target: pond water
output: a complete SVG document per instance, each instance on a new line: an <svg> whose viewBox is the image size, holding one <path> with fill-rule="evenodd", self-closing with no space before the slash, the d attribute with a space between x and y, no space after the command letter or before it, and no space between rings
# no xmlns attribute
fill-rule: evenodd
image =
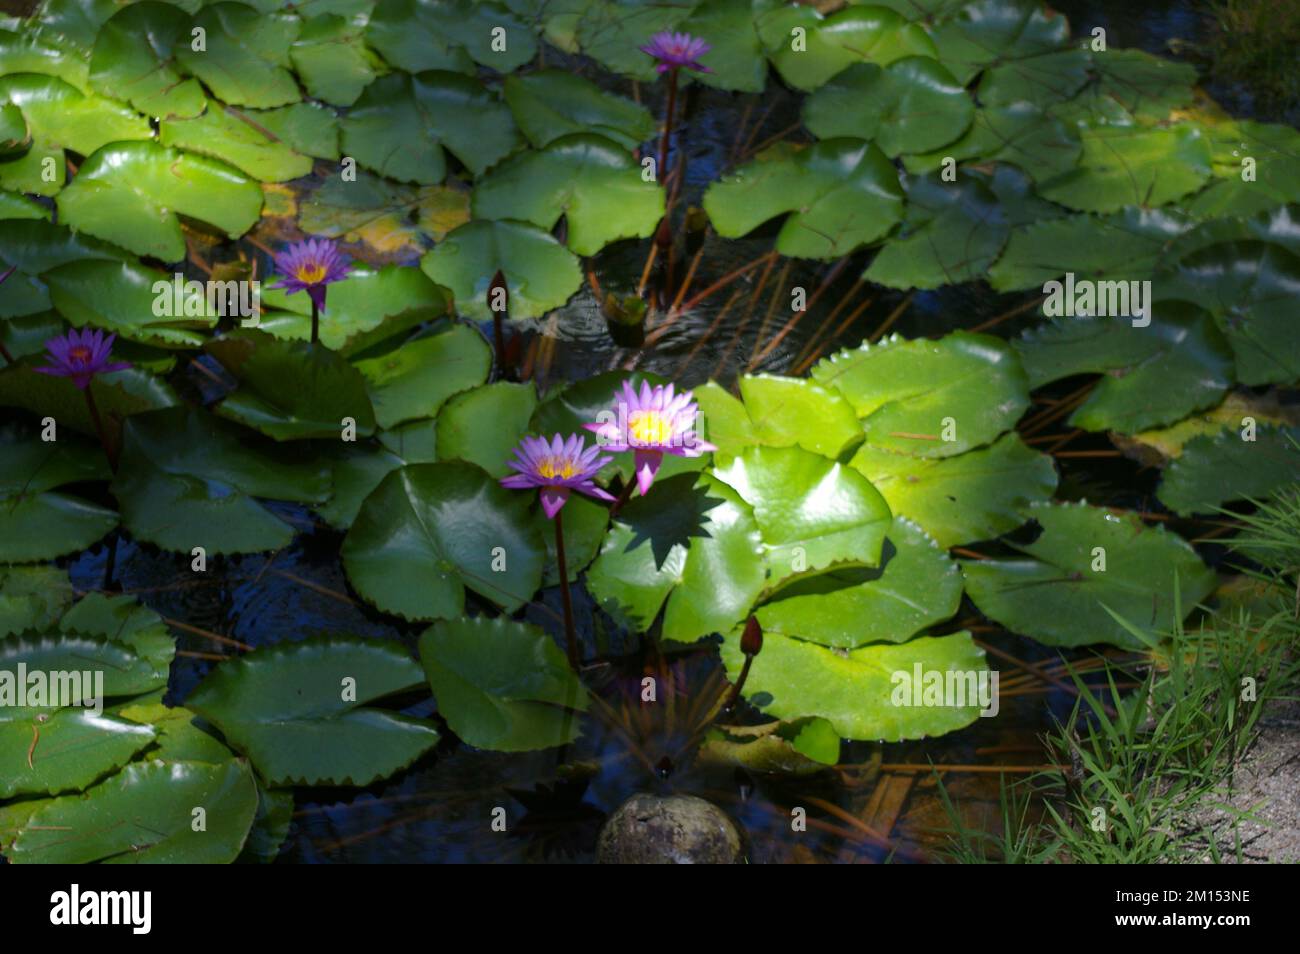
<svg viewBox="0 0 1300 954"><path fill-rule="evenodd" d="M600 614L578 587L579 632L598 634L586 680L601 698L582 737L567 749L515 755L477 751L448 737L434 754L385 782L360 790L299 790L293 826L280 862L591 861L600 824L628 796L639 791L697 793L724 807L744 826L753 862L922 860L944 818L928 765L1034 765L1043 759L1037 738L1070 710L1072 696L1039 682L1004 697L1001 715L936 741L878 746L859 742L843 753L847 768L776 782L720 761L697 758L699 736L724 687L716 657L700 648L658 656ZM858 284L861 262L855 258L845 268L817 264L789 271L758 265L670 323L651 319L651 344L641 351L618 348L610 339L597 299L587 288L548 323L525 325L521 344L540 381L551 383L633 365L695 385L712 378L727 383L744 371L803 372L817 356L888 330L914 337L979 326L1019 307L1033 296L996 294L980 283L912 295ZM167 702L178 704L234 642L251 647L328 632L396 638L413 647L420 627L395 624L351 597L338 556L341 537L304 509L281 507L276 511L301 529L291 546L274 554L217 560L200 580L189 572L188 558L132 544L101 545L74 559L72 581L82 591L102 587L112 555L111 587L137 596L172 623L182 655L174 668ZM680 139L686 151L686 178L679 209L698 202L703 187L760 144L797 133L798 100L774 87L762 99L702 90L695 95ZM1095 25L1107 28L1109 43L1165 53L1169 36L1194 36L1199 27L1192 2L1060 2L1077 35ZM1157 475L1125 459L1079 457L1063 462L1061 497L1145 509ZM693 294L771 249L771 231L707 247L691 286ZM604 253L597 279L603 290L633 293L644 265L644 244L625 243ZM983 625L968 600L949 628L972 628L989 646L1023 660L1055 659L1056 652ZM998 774L959 769L944 775L950 790L975 815L996 808ZM560 637L559 594L551 589L526 610L527 619ZM796 284L818 297L805 316L790 325L789 294ZM662 704L645 707L638 696L645 674L658 676ZM789 838L792 807L806 808L810 821L806 837ZM495 808L506 809L509 833L493 832L490 821ZM425 698L404 711L427 717L435 705ZM192 368L193 387L210 393L211 381ZM1075 448L1109 447L1104 438L1084 438ZM1013 333L1026 319L1010 318L998 330ZM1196 525L1179 525L1178 531L1195 538ZM674 264L678 278L690 265L681 259Z"/></svg>

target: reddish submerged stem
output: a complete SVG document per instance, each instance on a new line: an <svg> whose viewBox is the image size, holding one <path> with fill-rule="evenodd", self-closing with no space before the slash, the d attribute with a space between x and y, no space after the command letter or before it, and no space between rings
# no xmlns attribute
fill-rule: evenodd
<svg viewBox="0 0 1300 954"><path fill-rule="evenodd" d="M580 668L581 662L578 647L567 569L567 563L564 545L561 509L554 518L557 561L560 577L562 601L566 636L566 651L569 663L575 671Z"/></svg>

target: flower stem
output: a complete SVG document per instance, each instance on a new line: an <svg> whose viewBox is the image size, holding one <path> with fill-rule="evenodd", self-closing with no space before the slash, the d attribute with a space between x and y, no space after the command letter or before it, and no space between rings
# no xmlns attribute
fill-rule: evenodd
<svg viewBox="0 0 1300 954"><path fill-rule="evenodd" d="M729 716L734 712L747 679L754 656L746 653L740 675L722 708L722 714Z"/></svg>
<svg viewBox="0 0 1300 954"><path fill-rule="evenodd" d="M319 341L319 306L313 299L312 304L311 327L311 342L314 344Z"/></svg>
<svg viewBox="0 0 1300 954"><path fill-rule="evenodd" d="M112 472L116 474L118 467L117 454L109 441L95 400L89 384L83 391L91 419L103 450L107 458Z"/></svg>
<svg viewBox="0 0 1300 954"><path fill-rule="evenodd" d="M669 72L668 81L668 93L664 128L660 146L658 165L656 169L656 175L662 183L666 180L666 166L670 139L673 127L678 81L678 68L673 67Z"/></svg>
<svg viewBox="0 0 1300 954"><path fill-rule="evenodd" d="M629 500L636 483L634 475L626 481L620 495L610 508L609 515L611 519L617 515L621 509Z"/></svg>
<svg viewBox="0 0 1300 954"><path fill-rule="evenodd" d="M566 637L566 650L569 663L575 671L580 668L581 662L578 647L567 568L567 563L564 545L561 510L556 512L554 519L557 561L560 578Z"/></svg>

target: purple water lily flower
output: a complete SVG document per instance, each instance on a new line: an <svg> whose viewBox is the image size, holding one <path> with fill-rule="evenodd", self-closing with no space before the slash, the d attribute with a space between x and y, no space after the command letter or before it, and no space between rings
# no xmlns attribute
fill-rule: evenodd
<svg viewBox="0 0 1300 954"><path fill-rule="evenodd" d="M325 310L326 292L328 285L346 278L352 264L338 249L333 241L325 239L310 239L290 245L288 249L275 256L275 266L282 279L271 288L284 289L288 295L305 290L315 306L323 314Z"/></svg>
<svg viewBox="0 0 1300 954"><path fill-rule="evenodd" d="M584 447L584 438L571 434L567 441L557 433L549 443L544 437L524 437L515 451L515 459L508 463L518 472L501 479L502 486L515 489L539 488L542 506L547 518L554 519L573 490L601 499L613 501L613 497L595 484L593 478L612 457L600 457L600 446Z"/></svg>
<svg viewBox="0 0 1300 954"><path fill-rule="evenodd" d="M642 497L648 492L665 454L693 458L718 448L696 436L694 428L699 409L691 391L675 394L673 384L653 386L643 380L639 392L626 380L620 393L615 394L615 418L584 426L598 435L598 447L611 452L633 451L636 479Z"/></svg>
<svg viewBox="0 0 1300 954"><path fill-rule="evenodd" d="M50 365L34 368L39 373L69 378L79 390L86 390L95 375L125 370L132 366L127 362L110 362L110 354L116 335L111 333L105 338L103 331L88 329L74 329L61 336L49 340L45 343Z"/></svg>
<svg viewBox="0 0 1300 954"><path fill-rule="evenodd" d="M639 49L658 60L656 68L660 74L673 69L683 68L701 72L712 72L709 68L698 62L698 58L708 53L711 49L711 45L703 39L695 37L688 33L674 33L670 31L663 31L652 36L649 43Z"/></svg>

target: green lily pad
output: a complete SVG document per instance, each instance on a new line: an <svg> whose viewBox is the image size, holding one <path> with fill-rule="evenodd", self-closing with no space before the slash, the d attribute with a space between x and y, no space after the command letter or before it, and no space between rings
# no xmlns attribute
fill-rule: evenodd
<svg viewBox="0 0 1300 954"><path fill-rule="evenodd" d="M299 102L301 95L290 68L289 51L302 25L296 16L278 12L263 12L243 3L219 2L202 7L194 16L191 28L205 30L205 49L196 51L191 43L182 43L174 50L176 58L188 73L200 80L223 102L238 106L268 108Z"/></svg>
<svg viewBox="0 0 1300 954"><path fill-rule="evenodd" d="M439 242L453 229L469 220L469 191L449 186L415 187L390 183L362 171L354 182L345 182L340 178L330 178L300 206L299 225L304 232L325 237L336 238L374 250L374 257L397 256L400 260L423 253L422 236L427 235Z"/></svg>
<svg viewBox="0 0 1300 954"><path fill-rule="evenodd" d="M1189 125L1164 128L1150 128L1131 126L1099 126L1086 128L1081 131L1082 152L1077 167L1040 183L1042 197L1074 209L1099 213L1114 212L1125 206L1158 207L1196 191L1211 177L1211 156L1209 144L1199 128Z"/></svg>
<svg viewBox="0 0 1300 954"><path fill-rule="evenodd" d="M68 634L97 636L127 646L152 668L152 686L165 687L176 650L176 644L167 625L157 613L127 595L112 596L100 593L88 593L66 612L59 622L59 631Z"/></svg>
<svg viewBox="0 0 1300 954"><path fill-rule="evenodd" d="M10 29L0 29L0 75L31 73L55 76L84 92L88 86L87 79L88 67L83 51L79 51L64 43L54 42L51 38L28 32L17 33ZM43 10L43 19L48 16L48 3ZM12 20L7 22L6 26L17 26Z"/></svg>
<svg viewBox="0 0 1300 954"><path fill-rule="evenodd" d="M1041 535L1029 545L1008 541L1025 556L1019 559L963 561L967 592L978 608L987 616L1011 630L1055 647L1108 643L1128 649L1142 649L1144 644L1111 615L1112 611L1133 626L1159 636L1169 634L1175 623L1175 586L1180 614L1186 615L1215 588L1215 577L1187 542L1160 527L1147 527L1136 514L1121 514L1083 504L1045 503L1031 505L1026 512L1043 527Z"/></svg>
<svg viewBox="0 0 1300 954"><path fill-rule="evenodd" d="M83 794L41 801L15 834L6 855L12 863L230 863L240 853L259 803L256 782L246 762L233 760L217 765L200 762L136 762ZM193 809L203 807L207 821L205 830L193 831Z"/></svg>
<svg viewBox="0 0 1300 954"><path fill-rule="evenodd" d="M507 283L510 316L514 318L538 317L563 304L582 286L582 273L576 257L547 232L529 224L509 221L474 220L454 230L421 260L421 268L433 281L451 290L459 312L475 320L492 318L486 299L493 277L502 270Z"/></svg>
<svg viewBox="0 0 1300 954"><path fill-rule="evenodd" d="M907 340L895 335L878 343L844 351L820 361L810 374L821 385L838 389L852 405L865 430L867 443L881 449L927 457L948 457L991 442L1018 420L1029 404L1027 378L1013 350L998 338L959 331L936 341L924 339Z"/></svg>
<svg viewBox="0 0 1300 954"><path fill-rule="evenodd" d="M53 306L73 325L101 328L126 339L168 347L194 346L204 341L200 331L213 327L219 318L203 298L201 315L173 315L171 278L134 262L92 258L69 262L43 274Z"/></svg>
<svg viewBox="0 0 1300 954"><path fill-rule="evenodd" d="M360 165L392 179L421 184L438 184L447 176L445 151L449 151L475 175L481 174L520 145L521 140L508 107L476 80L447 71L430 71L417 74L395 73L379 78L369 85L340 123L342 152Z"/></svg>
<svg viewBox="0 0 1300 954"><path fill-rule="evenodd" d="M54 417L60 429L66 428L93 438L97 433L83 394L69 379L37 373L32 369L37 362L30 358L0 372L0 406L21 407L37 415ZM179 400L172 388L163 381L137 369L128 369L111 375L97 376L90 385L106 434L112 442L118 440L122 422L131 414L178 405Z"/></svg>
<svg viewBox="0 0 1300 954"><path fill-rule="evenodd" d="M478 182L471 207L476 218L524 220L550 231L562 215L567 222L567 245L579 255L592 255L615 240L651 236L665 211L664 189L642 178L638 163L626 150L601 136L583 133L557 139L541 151L528 151L505 160Z"/></svg>
<svg viewBox="0 0 1300 954"><path fill-rule="evenodd" d="M1236 429L1222 431L1217 434L1196 436L1187 442L1179 456L1168 464L1157 496L1168 508L1183 516L1199 513L1213 513L1226 502L1243 499L1263 500L1277 489L1295 485L1300 479L1300 428L1260 425L1253 441L1244 441Z"/></svg>
<svg viewBox="0 0 1300 954"><path fill-rule="evenodd" d="M365 378L374 407L375 420L385 429L413 419L433 417L450 396L486 382L491 366L491 349L475 329L458 324L440 333L408 341L382 355L356 362L356 367Z"/></svg>
<svg viewBox="0 0 1300 954"><path fill-rule="evenodd" d="M983 651L975 646L969 633L965 631L942 637L919 637L901 645L875 644L848 651L832 649L782 635L765 636L762 652L753 660L744 694L769 714L784 719L819 717L827 719L842 738L891 742L941 735L967 726L979 718L979 698L950 699L951 705L895 705L895 694L910 703L913 696L900 690L903 678L912 679L918 665L923 675L953 673L966 687L988 670ZM730 679L737 679L743 660L739 647L739 632L725 639L721 651Z"/></svg>
<svg viewBox="0 0 1300 954"><path fill-rule="evenodd" d="M236 239L258 221L264 196L258 184L221 162L167 148L153 142L114 143L96 151L82 165L73 183L57 196L60 219L80 231L102 238L142 255L150 255L169 263L185 258L186 248L177 213L209 224Z"/></svg>
<svg viewBox="0 0 1300 954"><path fill-rule="evenodd" d="M65 149L88 156L108 143L149 139L151 135L148 121L123 105L79 90L56 77L33 74L0 77L0 102L9 102L19 107L28 124L33 141L31 147L19 156L0 160L0 186L11 190L49 196L57 194L66 182Z"/></svg>
<svg viewBox="0 0 1300 954"><path fill-rule="evenodd" d="M1214 181L1185 201L1189 212L1197 217L1239 216L1266 211L1282 203L1300 202L1300 133L1287 125L1262 123L1246 120L1226 120L1205 128L1213 153ZM1242 177L1250 159L1255 178L1249 182Z"/></svg>
<svg viewBox="0 0 1300 954"><path fill-rule="evenodd" d="M575 711L585 711L588 704L586 691L554 641L537 627L500 618L477 618L437 622L420 637L419 654L442 716L457 736L476 748L508 752L529 751L566 744L577 738L581 728Z"/></svg>
<svg viewBox="0 0 1300 954"><path fill-rule="evenodd" d="M850 65L864 61L884 66L903 58L916 55L938 58L937 47L924 28L892 10L878 6L851 6L825 17L808 5L782 5L763 12L757 23L760 35L773 65L787 83L804 91L815 90ZM804 30L805 49L795 49L795 29Z"/></svg>
<svg viewBox="0 0 1300 954"><path fill-rule="evenodd" d="M229 743L249 757L261 777L271 784L340 785L364 786L404 769L437 744L440 735L430 722L375 708L369 704L423 684L422 670L400 644L348 636L329 636L265 647L217 666L187 699L186 705L219 728Z"/></svg>
<svg viewBox="0 0 1300 954"><path fill-rule="evenodd" d="M318 504L329 497L328 470L324 461L308 461L291 450L253 441L245 430L198 411L176 408L131 416L124 427L121 465L111 489L122 508L124 524L136 538L173 551L187 553L199 545L209 554L257 552L282 548L291 541L294 529L262 506L254 497Z"/></svg>
<svg viewBox="0 0 1300 954"><path fill-rule="evenodd" d="M93 678L88 684L83 678L79 698L61 699L75 705L95 701L96 693L102 689L102 698L134 696L167 686L167 668L158 666L158 660L144 656L132 645L100 635L64 632L57 634L16 636L0 641L0 668L16 673L19 665L24 663L28 672L92 672ZM77 687L74 682L67 691L74 695ZM102 672L102 686L98 679Z"/></svg>
<svg viewBox="0 0 1300 954"><path fill-rule="evenodd" d="M291 61L310 96L336 106L351 106L383 68L383 64L364 44L365 25L338 14L326 13L306 21L290 52Z"/></svg>
<svg viewBox="0 0 1300 954"><path fill-rule="evenodd" d="M1069 25L1066 17L1034 0L977 0L963 5L956 14L934 28L933 35L937 49L936 58L945 63L961 83L967 83L983 70L1011 61L1032 57L1063 48L1069 42Z"/></svg>
<svg viewBox="0 0 1300 954"><path fill-rule="evenodd" d="M662 0L649 4L636 0L589 0L578 10L576 3L569 12L580 14L573 37L583 54L594 59L611 71L645 82L653 82L657 77L654 61L640 49L656 33L675 28L698 7L697 0ZM560 16L566 11L562 8L555 13Z"/></svg>
<svg viewBox="0 0 1300 954"><path fill-rule="evenodd" d="M1097 74L1099 92L1113 98L1138 119L1159 122L1166 121L1171 113L1193 103L1197 81L1197 69L1189 63L1178 62L1135 49L1108 50L1092 58L1092 65Z"/></svg>
<svg viewBox="0 0 1300 954"><path fill-rule="evenodd" d="M500 381L452 396L442 408L437 417L437 445L442 459L460 459L477 464L494 477L502 477L513 471L507 466L521 435L525 433L538 402L534 384Z"/></svg>
<svg viewBox="0 0 1300 954"><path fill-rule="evenodd" d="M1028 57L1009 60L986 70L979 83L978 94L981 103L991 106L1009 106L1016 103L1030 103L1039 108L1047 108L1072 97L1088 82L1088 71L1095 60L1086 49L1077 48L1050 52Z"/></svg>
<svg viewBox="0 0 1300 954"><path fill-rule="evenodd" d="M964 133L975 115L974 105L966 91L940 63L926 56L903 58L883 68L872 63L855 64L842 71L805 100L803 110L804 123L818 138L853 137L872 140L887 156L895 157L903 153L927 152L952 142Z"/></svg>
<svg viewBox="0 0 1300 954"><path fill-rule="evenodd" d="M54 795L69 791L80 791L123 765L154 741L154 731L149 727L82 708L66 708L39 714L28 708L0 709L0 760L7 768L0 780L0 797L6 798L18 795Z"/></svg>
<svg viewBox="0 0 1300 954"><path fill-rule="evenodd" d="M942 285L966 282L983 276L1002 250L1009 233L1008 218L996 194L979 179L967 175L956 183L944 183L938 176L911 177L906 186L908 205L900 232L880 250L863 276L868 281L898 289L933 289Z"/></svg>
<svg viewBox="0 0 1300 954"><path fill-rule="evenodd" d="M48 211L39 203L23 195L5 191L0 191L0 221L19 219L42 220L48 220L50 216Z"/></svg>
<svg viewBox="0 0 1300 954"><path fill-rule="evenodd" d="M703 205L719 235L737 239L768 220L790 212L776 239L777 250L790 257L830 259L842 256L885 235L902 216L903 198L896 169L875 145L857 140L834 138L797 151L782 145L762 153L756 160L711 185L704 196Z"/></svg>
<svg viewBox="0 0 1300 954"><path fill-rule="evenodd" d="M336 449L331 456L333 493L329 501L317 509L320 516L335 529L347 530L355 519L365 499L389 473L411 462L386 449L347 443Z"/></svg>
<svg viewBox="0 0 1300 954"><path fill-rule="evenodd" d="M532 60L537 50L532 29L501 3L464 0L380 0L370 18L366 40L393 65L412 72L427 69L452 69L471 73L474 61L502 73L509 73Z"/></svg>
<svg viewBox="0 0 1300 954"><path fill-rule="evenodd" d="M878 569L849 568L837 569L787 585L755 612L766 636L772 633L799 638L827 646L850 649L874 642L904 642L926 627L950 618L957 610L962 591L962 576L956 564L916 524L896 516L889 530Z"/></svg>
<svg viewBox="0 0 1300 954"><path fill-rule="evenodd" d="M74 591L65 571L56 567L43 565L0 568L0 638L30 630L47 629L53 626L74 598Z"/></svg>
<svg viewBox="0 0 1300 954"><path fill-rule="evenodd" d="M725 632L745 618L766 581L761 534L750 508L732 488L707 475L682 474L669 478L658 478L649 496L632 498L614 520L599 554L587 573L587 587L604 610L640 632L650 627L667 600L662 632L663 638L687 643L716 632Z"/></svg>
<svg viewBox="0 0 1300 954"><path fill-rule="evenodd" d="M1031 450L1013 433L1006 434L990 445L947 458L920 458L863 445L849 464L865 475L883 496L894 514L912 519L944 548L992 538L1014 529L1025 521L1024 510L1030 503L1049 499L1057 486L1057 475L1051 456Z"/></svg>
<svg viewBox="0 0 1300 954"><path fill-rule="evenodd" d="M0 495L7 496L51 490L72 483L110 479L111 472L101 450L92 443L67 434L53 442L44 442L27 429L11 425L0 429Z"/></svg>
<svg viewBox="0 0 1300 954"><path fill-rule="evenodd" d="M90 60L89 83L98 93L123 99L145 114L164 119L193 117L203 111L207 99L197 79L185 77L174 65L176 48L191 43L190 18L178 5L145 0L119 9L98 31Z"/></svg>
<svg viewBox="0 0 1300 954"><path fill-rule="evenodd" d="M1027 331L1015 344L1033 386L1082 372L1105 373L1095 389L1069 419L1069 424L1090 431L1115 431L1126 434L1173 423L1191 413L1217 404L1233 382L1233 356L1226 340L1208 314L1194 306L1173 302L1156 304L1147 327L1136 327L1126 318L1062 318Z"/></svg>
<svg viewBox="0 0 1300 954"><path fill-rule="evenodd" d="M852 407L836 390L825 388L809 380L764 374L743 376L739 382L743 404L716 384L710 383L694 391L701 410L696 431L719 447L714 459L720 463L747 447L759 444L776 447L799 446L828 458L836 458L862 439L862 431ZM807 423L816 420L818 425L811 429Z"/></svg>
<svg viewBox="0 0 1300 954"><path fill-rule="evenodd" d="M929 152L903 156L904 167L911 173L933 172L950 158L956 161L985 164L996 161L1016 166L1039 183L1067 174L1076 167L1082 150L1079 131L1032 102L1016 102L1003 106L983 106L977 109L969 128L959 139Z"/></svg>
<svg viewBox="0 0 1300 954"><path fill-rule="evenodd" d="M771 573L767 588L838 566L868 567L879 565L882 545L892 516L884 499L860 473L834 461L798 447L754 447L733 458L725 467L715 468L715 477L731 487L751 508L760 531L766 563Z"/></svg>
<svg viewBox="0 0 1300 954"><path fill-rule="evenodd" d="M519 128L535 148L542 149L561 137L579 133L593 133L617 143L629 151L654 137L656 124L649 111L643 106L604 90L591 81L573 73L554 69L534 72L507 76L503 83L503 95Z"/></svg>
<svg viewBox="0 0 1300 954"><path fill-rule="evenodd" d="M229 107L212 104L205 112L195 118L163 121L160 128L160 142L165 146L172 146L218 159L263 182L282 182L310 174L314 165L311 157L298 153L259 123L255 114L246 114Z"/></svg>
<svg viewBox="0 0 1300 954"><path fill-rule="evenodd" d="M756 0L710 0L699 4L688 18L676 24L675 29L706 41L711 46L701 61L710 68L708 73L689 73L691 79L704 85L732 91L763 92L767 77L767 58L755 24L754 9Z"/></svg>
<svg viewBox="0 0 1300 954"><path fill-rule="evenodd" d="M52 492L0 498L0 564L25 563L49 560L85 549L102 538L118 525L118 513L80 498Z"/></svg>
<svg viewBox="0 0 1300 954"><path fill-rule="evenodd" d="M409 465L387 475L363 505L344 542L341 554L349 580L360 594L383 611L418 620L454 618L463 614L466 587L511 613L530 599L541 584L545 548L528 513L535 495L509 491L475 465L459 461Z"/></svg>
<svg viewBox="0 0 1300 954"><path fill-rule="evenodd" d="M217 414L253 428L278 441L314 438L339 439L346 419L351 419L357 437L367 437L374 432L375 420L363 375L342 356L318 343L276 340L264 332L248 330L209 346L240 380L240 386L217 406Z"/></svg>
<svg viewBox="0 0 1300 954"><path fill-rule="evenodd" d="M475 71L474 61L466 50L437 26L437 19L426 16L429 8L441 0L378 0L369 18L365 38L368 45L380 53L390 65L412 73L428 70L448 70L469 74Z"/></svg>

